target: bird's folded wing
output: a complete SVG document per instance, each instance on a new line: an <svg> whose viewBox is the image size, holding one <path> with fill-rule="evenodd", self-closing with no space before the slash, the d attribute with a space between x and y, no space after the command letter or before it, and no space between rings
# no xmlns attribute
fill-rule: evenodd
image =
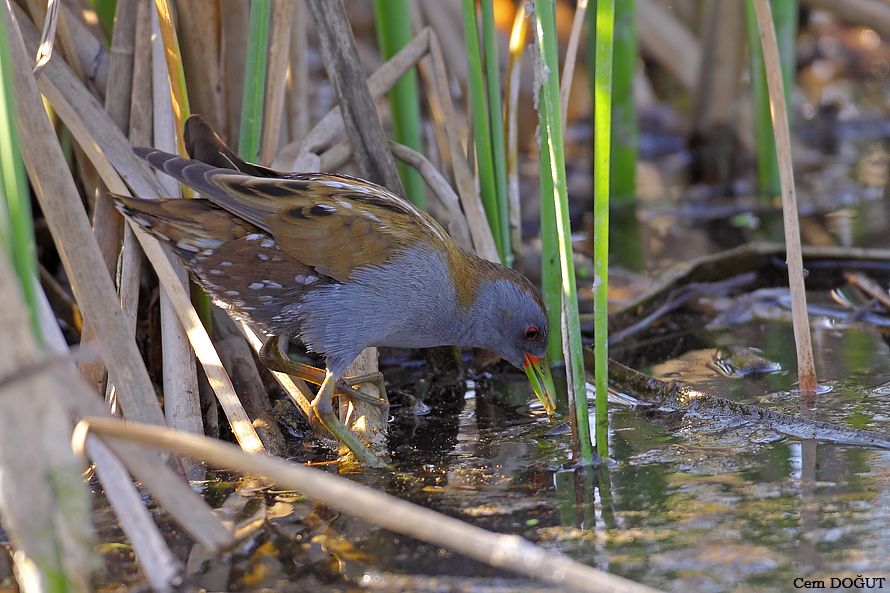
<svg viewBox="0 0 890 593"><path fill-rule="evenodd" d="M216 205L269 233L281 249L296 260L342 282L347 282L356 268L385 264L394 255L423 241L444 246L448 241L444 230L428 215L380 186L345 176L321 174L293 175L287 178L256 177L150 149L136 149L151 165L190 186Z"/></svg>

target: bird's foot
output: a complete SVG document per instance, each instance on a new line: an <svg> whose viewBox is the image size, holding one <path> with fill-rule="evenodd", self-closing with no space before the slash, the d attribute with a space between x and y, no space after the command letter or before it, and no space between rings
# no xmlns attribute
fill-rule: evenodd
<svg viewBox="0 0 890 593"><path fill-rule="evenodd" d="M259 357L265 366L271 370L288 374L313 384L320 385L324 382L326 375L324 370L313 366L294 361L287 356L288 337L283 335L268 337L259 353ZM349 377L338 380L334 392L333 396L344 396L382 408L389 405L386 395L382 373L377 372L353 377ZM379 391L379 397L367 394L353 387L365 383L375 384Z"/></svg>
<svg viewBox="0 0 890 593"><path fill-rule="evenodd" d="M318 393L311 403L312 409L316 418L339 442L348 447L358 461L365 466L376 468L384 468L388 465L374 453L353 433L339 420L333 410L332 401L333 389L336 382L332 374L327 373Z"/></svg>

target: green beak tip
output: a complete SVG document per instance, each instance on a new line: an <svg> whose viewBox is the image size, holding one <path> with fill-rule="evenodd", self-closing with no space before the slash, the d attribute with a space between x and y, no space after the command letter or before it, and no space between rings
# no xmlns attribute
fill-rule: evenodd
<svg viewBox="0 0 890 593"><path fill-rule="evenodd" d="M555 411L555 399L554 401L555 387L554 382L548 365L546 359L540 359L533 362L528 361L524 368L526 374L535 394L544 406L548 414L552 415Z"/></svg>

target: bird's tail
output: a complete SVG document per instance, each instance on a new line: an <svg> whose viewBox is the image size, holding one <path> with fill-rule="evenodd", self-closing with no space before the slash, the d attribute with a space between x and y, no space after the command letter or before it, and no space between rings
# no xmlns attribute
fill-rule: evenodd
<svg viewBox="0 0 890 593"><path fill-rule="evenodd" d="M126 217L158 239L167 243L180 257L189 260L197 253L207 250L214 250L224 243L240 238L258 230L250 224L230 216L227 212L203 199L166 199L150 200L112 194L117 209Z"/></svg>

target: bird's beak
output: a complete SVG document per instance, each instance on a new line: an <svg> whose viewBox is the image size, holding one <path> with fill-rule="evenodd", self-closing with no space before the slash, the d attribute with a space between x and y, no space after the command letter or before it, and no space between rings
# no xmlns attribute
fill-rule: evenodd
<svg viewBox="0 0 890 593"><path fill-rule="evenodd" d="M537 357L533 355L526 353L524 357L524 361L523 368L531 384L535 394L544 406L548 414L552 415L555 411L555 399L554 401L555 387L554 382L548 365L546 359Z"/></svg>

